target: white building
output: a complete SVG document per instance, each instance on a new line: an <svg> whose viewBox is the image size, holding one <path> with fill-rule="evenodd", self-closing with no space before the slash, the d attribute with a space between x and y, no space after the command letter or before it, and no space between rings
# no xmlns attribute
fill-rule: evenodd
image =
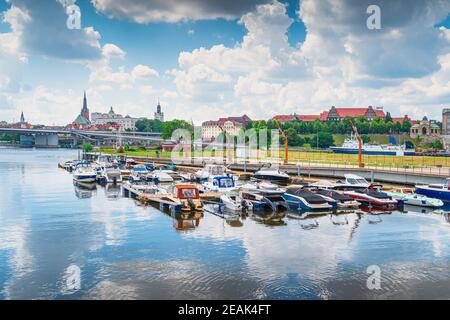
<svg viewBox="0 0 450 320"><path fill-rule="evenodd" d="M108 113L100 113L96 112L91 114L91 123L94 125L101 124L116 123L120 125L123 130L129 130L136 131L136 122L142 118L133 118L127 115L124 117L120 114L115 113L112 107Z"/></svg>
<svg viewBox="0 0 450 320"><path fill-rule="evenodd" d="M238 135L240 130L251 120L247 115L240 117L235 117L221 118L216 121L207 121L202 123L202 139L205 141L210 141L214 140L224 131L233 136Z"/></svg>

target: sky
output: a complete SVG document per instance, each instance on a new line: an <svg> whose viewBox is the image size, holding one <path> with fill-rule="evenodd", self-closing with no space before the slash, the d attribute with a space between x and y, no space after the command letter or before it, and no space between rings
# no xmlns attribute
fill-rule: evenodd
<svg viewBox="0 0 450 320"><path fill-rule="evenodd" d="M167 119L183 119L198 124L224 116L238 116L246 114L253 119L268 119L278 114L317 114L332 107L382 107L394 116L408 115L416 120L426 116L440 121L442 107L450 107L450 0L288 0L244 0L238 1L204 0L0 0L0 121L17 122L23 110L27 121L34 124L64 125L73 121L80 112L84 89L87 93L90 112L107 112L111 106L122 115L152 118L159 99ZM74 2L81 10L81 29L69 29L66 24L68 17L65 10ZM380 6L381 29L367 29L368 5Z"/></svg>

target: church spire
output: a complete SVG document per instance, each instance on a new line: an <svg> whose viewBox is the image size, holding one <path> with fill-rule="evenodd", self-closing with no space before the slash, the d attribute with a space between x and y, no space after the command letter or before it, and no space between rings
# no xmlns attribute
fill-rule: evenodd
<svg viewBox="0 0 450 320"><path fill-rule="evenodd" d="M21 112L20 123L25 123L25 119L24 116L23 111Z"/></svg>
<svg viewBox="0 0 450 320"><path fill-rule="evenodd" d="M84 91L83 106L81 112L81 116L82 116L87 119L89 123L90 120L90 116L89 111L87 104L86 91Z"/></svg>

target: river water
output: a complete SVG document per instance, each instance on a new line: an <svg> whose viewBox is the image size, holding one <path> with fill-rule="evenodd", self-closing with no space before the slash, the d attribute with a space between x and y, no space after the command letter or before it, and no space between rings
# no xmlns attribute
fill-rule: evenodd
<svg viewBox="0 0 450 320"><path fill-rule="evenodd" d="M77 158L77 152L70 150L43 150L0 148L0 299L360 299L408 299L413 298L450 299L450 224L446 215L441 213L424 213L419 210L377 216L352 213L335 217L326 216L308 220L297 220L286 217L279 221L266 221L258 216L251 216L232 222L207 212L202 216L193 216L183 220L150 206L145 207L133 200L121 196L120 188L106 188L98 186L93 191L74 186L70 174L56 167L59 161Z"/></svg>

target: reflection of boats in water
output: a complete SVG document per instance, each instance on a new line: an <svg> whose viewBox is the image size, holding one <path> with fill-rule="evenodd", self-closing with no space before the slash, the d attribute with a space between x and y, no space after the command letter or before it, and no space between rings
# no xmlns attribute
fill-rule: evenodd
<svg viewBox="0 0 450 320"><path fill-rule="evenodd" d="M185 213L179 213L173 212L170 214L173 219L173 224L176 230L179 231L185 231L194 229L198 227L200 223L201 218L203 218L203 213L201 212Z"/></svg>
<svg viewBox="0 0 450 320"><path fill-rule="evenodd" d="M253 220L270 226L279 226L284 225L286 224L284 220L282 219L285 217L285 213L281 212L276 212L258 211L260 212L255 212L249 213L249 217Z"/></svg>
<svg viewBox="0 0 450 320"><path fill-rule="evenodd" d="M120 185L112 184L106 184L105 187L105 194L107 198L111 199L115 199L120 197L121 193L121 189Z"/></svg>
<svg viewBox="0 0 450 320"><path fill-rule="evenodd" d="M74 181L75 193L76 197L80 199L85 199L90 198L92 197L94 192L96 189L96 184L89 183L85 183Z"/></svg>

